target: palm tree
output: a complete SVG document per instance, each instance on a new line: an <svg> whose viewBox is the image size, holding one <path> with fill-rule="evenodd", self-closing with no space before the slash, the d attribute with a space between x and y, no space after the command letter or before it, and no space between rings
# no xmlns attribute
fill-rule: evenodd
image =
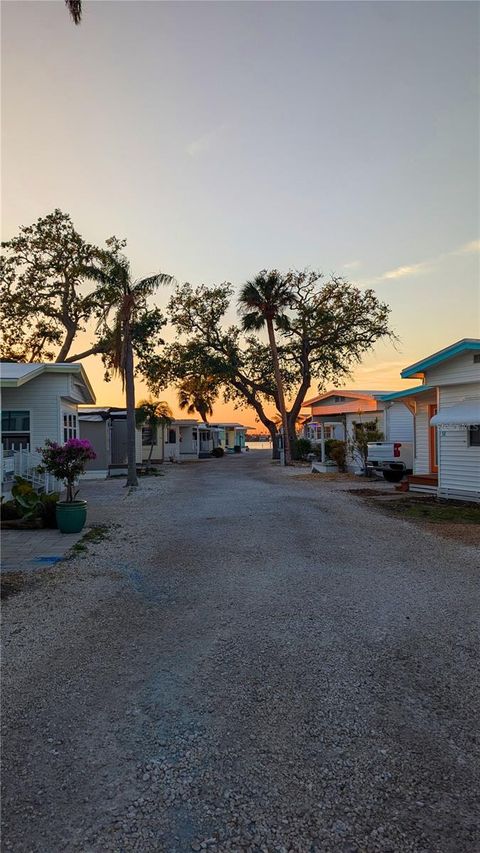
<svg viewBox="0 0 480 853"><path fill-rule="evenodd" d="M164 429L171 424L173 417L170 407L165 401L154 401L150 399L141 401L136 410L136 426L141 427L145 425L149 427L151 431L151 436L150 449L147 462L151 461L154 444L155 434L161 426L162 445L161 456L161 461L164 461Z"/></svg>
<svg viewBox="0 0 480 853"><path fill-rule="evenodd" d="M103 281L102 294L104 305L98 324L109 338L111 342L108 359L114 372L120 376L126 396L127 424L127 486L133 487L138 485L136 470L136 432L133 339L136 319L147 309L147 300L161 284L170 284L174 277L161 273L134 282L131 277L129 262L122 252L126 242L113 237L107 241L108 251L101 253ZM108 318L112 310L114 311L113 329L108 327Z"/></svg>
<svg viewBox="0 0 480 853"><path fill-rule="evenodd" d="M188 414L193 414L197 411L203 422L208 426L207 416L213 415L213 407L218 395L216 380L209 376L191 376L183 379L179 387L178 394L179 407L183 410L187 409Z"/></svg>
<svg viewBox="0 0 480 853"><path fill-rule="evenodd" d="M244 331L260 330L266 324L274 369L278 398L278 403L283 426L284 456L285 464L290 464L291 460L290 443L283 381L280 370L278 352L275 334L275 325L285 326L288 321L284 310L292 303L292 296L290 286L277 270L263 270L254 279L246 282L242 287L238 302Z"/></svg>
<svg viewBox="0 0 480 853"><path fill-rule="evenodd" d="M66 5L74 22L76 25L80 24L82 16L82 4L81 0L65 0Z"/></svg>

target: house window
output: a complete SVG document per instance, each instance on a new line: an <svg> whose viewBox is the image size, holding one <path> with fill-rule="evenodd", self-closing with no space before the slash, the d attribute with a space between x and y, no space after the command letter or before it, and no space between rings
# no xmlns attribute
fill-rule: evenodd
<svg viewBox="0 0 480 853"><path fill-rule="evenodd" d="M480 447L480 425L474 425L469 427L468 433L469 435L469 440L468 444L471 446Z"/></svg>
<svg viewBox="0 0 480 853"><path fill-rule="evenodd" d="M176 442L176 430L171 428L168 432L168 443L173 444L177 443Z"/></svg>
<svg viewBox="0 0 480 853"><path fill-rule="evenodd" d="M10 450L24 448L30 445L30 412L27 410L4 410L2 413L2 444L5 450Z"/></svg>
<svg viewBox="0 0 480 853"><path fill-rule="evenodd" d="M157 444L157 430L153 431L152 427L147 426L142 428L142 446L152 446Z"/></svg>
<svg viewBox="0 0 480 853"><path fill-rule="evenodd" d="M63 412L63 441L66 442L72 438L77 438L77 416L75 413L71 413Z"/></svg>

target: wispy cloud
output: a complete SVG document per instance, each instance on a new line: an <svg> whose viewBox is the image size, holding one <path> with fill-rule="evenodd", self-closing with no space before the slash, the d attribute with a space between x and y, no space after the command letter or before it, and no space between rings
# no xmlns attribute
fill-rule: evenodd
<svg viewBox="0 0 480 853"><path fill-rule="evenodd" d="M422 274L427 272L445 260L449 258L461 255L475 254L480 252L480 240L473 240L455 249L428 260L422 261L412 264L403 265L387 271L376 277L360 282L365 285L377 284L386 281L393 281Z"/></svg>
<svg viewBox="0 0 480 853"><path fill-rule="evenodd" d="M477 239L465 244L455 251L454 251L449 254L456 255L460 255L476 253L480 253L480 239Z"/></svg>
<svg viewBox="0 0 480 853"><path fill-rule="evenodd" d="M361 261L357 260L356 260L343 264L343 268L347 270L353 270L358 269L361 265Z"/></svg>
<svg viewBox="0 0 480 853"><path fill-rule="evenodd" d="M218 141L225 129L226 125L223 124L203 134L190 142L186 147L186 151L190 157L196 157L210 151Z"/></svg>
<svg viewBox="0 0 480 853"><path fill-rule="evenodd" d="M362 365L358 367L356 373L359 375L365 375L375 374L393 371L398 374L400 368L405 367L405 358L400 360L390 360L376 363L370 366L364 366Z"/></svg>
<svg viewBox="0 0 480 853"><path fill-rule="evenodd" d="M432 267L432 261L425 261L410 265L401 266L386 272L377 280L393 280L419 274L426 271Z"/></svg>

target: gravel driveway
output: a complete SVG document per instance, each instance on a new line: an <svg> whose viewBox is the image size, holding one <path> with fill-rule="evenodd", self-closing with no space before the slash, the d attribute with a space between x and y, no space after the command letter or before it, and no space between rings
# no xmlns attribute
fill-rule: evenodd
<svg viewBox="0 0 480 853"><path fill-rule="evenodd" d="M474 549L437 538L404 520L387 518L337 486L279 470L259 451L241 456L167 468L165 477L144 480L130 496L120 483L98 483L116 527L110 540L90 546L88 553L47 572L37 587L9 599L4 608L3 763L3 849L10 851L229 851L321 853L478 853L480 846L478 699L478 556Z"/></svg>

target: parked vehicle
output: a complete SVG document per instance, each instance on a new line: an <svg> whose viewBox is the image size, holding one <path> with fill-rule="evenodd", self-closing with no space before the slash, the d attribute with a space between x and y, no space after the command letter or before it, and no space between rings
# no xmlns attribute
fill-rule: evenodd
<svg viewBox="0 0 480 853"><path fill-rule="evenodd" d="M376 442L368 443L368 450L367 467L383 473L384 479L390 482L399 482L406 473L411 473L413 468L413 442L390 442L380 441Z"/></svg>

